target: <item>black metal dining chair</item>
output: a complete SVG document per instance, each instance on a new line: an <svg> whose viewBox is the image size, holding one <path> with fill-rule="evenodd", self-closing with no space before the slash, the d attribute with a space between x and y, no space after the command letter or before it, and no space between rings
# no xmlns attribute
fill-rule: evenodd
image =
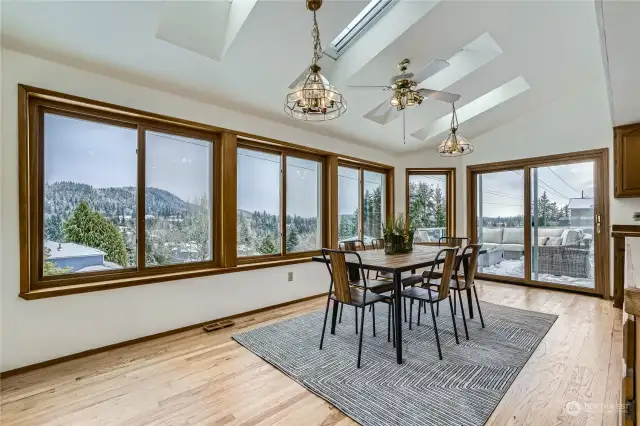
<svg viewBox="0 0 640 426"><path fill-rule="evenodd" d="M483 244L469 244L463 250L461 255L456 262L454 272L452 276L453 281L449 288L454 291L454 300L453 313L457 314L457 304L455 294L457 293L465 331L466 339L469 340L469 336L463 302L462 292L473 289L477 307L483 329L485 326L474 280L480 251ZM439 284L437 280L442 277L442 273L436 271L432 275L435 281L427 285L434 288L438 288ZM464 274L464 270L460 271L463 259L470 250L467 274ZM439 304L437 313L439 315Z"/></svg>
<svg viewBox="0 0 640 426"><path fill-rule="evenodd" d="M394 302L390 297L372 292L368 286L366 277L362 274L362 280L360 285L356 286L351 285L347 271L346 254L355 256L358 260L360 272L364 272L360 255L356 251L333 250L322 248L322 254L331 278L326 307L320 345L319 349L322 351L330 302L350 305L355 307L356 311L356 320L357 322L358 308L362 310L360 323L357 368L360 368L361 362L365 308L370 305L375 307L375 303L381 302L389 304L388 341L390 340L391 328L391 322L394 317ZM375 338L375 308L373 311L373 334ZM395 324L393 330L393 341L395 347ZM332 322L335 323L335 315Z"/></svg>
<svg viewBox="0 0 640 426"><path fill-rule="evenodd" d="M421 312L423 308L428 302L430 307L438 351L439 359L443 359L442 354L437 326L436 317L433 305L448 298L450 307L456 343L459 344L456 322L450 292L450 286L452 279L456 258L459 248L457 247L447 247L439 251L435 257L435 261L431 268L431 272L433 272L436 264L443 260L443 269L442 276L438 281L439 286L437 290L431 288L431 282L436 280L430 275L425 286L420 286L423 279L422 275L413 275L404 280L410 287L402 291L402 297L406 299L410 299L410 306L409 329L412 329L413 305L415 300L419 300L418 311L418 318L417 325L420 326Z"/></svg>

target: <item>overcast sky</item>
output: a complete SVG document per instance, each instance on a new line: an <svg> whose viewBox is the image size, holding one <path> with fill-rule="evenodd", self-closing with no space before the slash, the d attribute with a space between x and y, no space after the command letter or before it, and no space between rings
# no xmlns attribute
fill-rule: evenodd
<svg viewBox="0 0 640 426"><path fill-rule="evenodd" d="M580 198L584 190L584 197L593 197L594 187L593 170L593 162L589 162L538 168L538 195L542 196L545 191L550 200L557 203L561 207L569 203L570 198ZM511 216L520 214L524 215L524 183L523 170L517 170L494 173L487 173L482 175L482 191L483 213L484 217Z"/></svg>

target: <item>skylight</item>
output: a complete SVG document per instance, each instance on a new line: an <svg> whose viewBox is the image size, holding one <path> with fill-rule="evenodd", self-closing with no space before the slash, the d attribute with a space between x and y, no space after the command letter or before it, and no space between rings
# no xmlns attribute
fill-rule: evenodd
<svg viewBox="0 0 640 426"><path fill-rule="evenodd" d="M365 7L337 36L323 52L335 60L346 51L348 47L362 35L379 19L399 0L371 0Z"/></svg>

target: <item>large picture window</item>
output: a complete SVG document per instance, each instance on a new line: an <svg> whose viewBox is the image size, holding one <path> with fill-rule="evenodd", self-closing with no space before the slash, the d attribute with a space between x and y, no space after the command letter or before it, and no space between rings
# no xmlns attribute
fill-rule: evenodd
<svg viewBox="0 0 640 426"><path fill-rule="evenodd" d="M214 266L212 243L213 237L214 154L217 134L166 123L150 123L140 118L100 111L46 99L33 99L29 106L29 158L39 161L28 167L30 227L26 228L34 244L23 253L29 260L29 289L46 288L139 277L157 270L162 274Z"/></svg>
<svg viewBox="0 0 640 426"><path fill-rule="evenodd" d="M321 158L303 158L286 150L260 149L250 144L241 144L238 149L237 170L237 256L247 258L269 256L284 256L288 254L318 251L323 246L322 229L322 175L323 163Z"/></svg>
<svg viewBox="0 0 640 426"><path fill-rule="evenodd" d="M386 186L387 176L384 171L366 169L357 165L343 164L338 167L338 233L339 241L345 241L358 239L368 244L374 239L382 238L382 228L386 220L387 210L387 190Z"/></svg>
<svg viewBox="0 0 640 426"><path fill-rule="evenodd" d="M325 247L335 247L338 239L379 238L386 214L393 211L393 167L290 143L60 93L19 85L19 184L20 296L26 299L42 298L305 262Z"/></svg>
<svg viewBox="0 0 640 426"><path fill-rule="evenodd" d="M455 236L455 198L454 194L455 180L455 169L407 169L407 202L406 206L409 219L416 230L414 239L415 243L437 243L441 237L450 236Z"/></svg>

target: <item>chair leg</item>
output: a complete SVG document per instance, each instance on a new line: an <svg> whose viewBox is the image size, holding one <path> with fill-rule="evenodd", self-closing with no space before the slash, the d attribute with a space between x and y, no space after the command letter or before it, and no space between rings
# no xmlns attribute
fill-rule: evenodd
<svg viewBox="0 0 640 426"><path fill-rule="evenodd" d="M420 326L421 313L423 305L423 301L419 301L418 311L418 315L417 326Z"/></svg>
<svg viewBox="0 0 640 426"><path fill-rule="evenodd" d="M331 299L328 296L327 302L324 319L323 327L321 336L321 340L319 349L322 350L325 333L326 326L328 314L330 302ZM336 303L338 302L333 302Z"/></svg>
<svg viewBox="0 0 640 426"><path fill-rule="evenodd" d="M360 368L361 362L362 345L363 341L363 330L364 322L365 308L363 305L362 310L360 326L359 346L358 353L357 368Z"/></svg>
<svg viewBox="0 0 640 426"><path fill-rule="evenodd" d="M454 296L453 307L453 314L457 314L457 302Z"/></svg>
<svg viewBox="0 0 640 426"><path fill-rule="evenodd" d="M338 323L341 323L342 319L342 315L344 304L341 303L340 306L340 311Z"/></svg>
<svg viewBox="0 0 640 426"><path fill-rule="evenodd" d="M485 324L484 323L482 314L480 306L476 288L473 285L473 289L475 296L477 306L479 315L480 316L482 328L485 328Z"/></svg>
<svg viewBox="0 0 640 426"><path fill-rule="evenodd" d="M431 310L434 329L437 346L439 358L441 360L443 359L440 344L435 314L432 303L430 303L430 306Z"/></svg>
<svg viewBox="0 0 640 426"><path fill-rule="evenodd" d="M411 299L409 314L409 329L412 330L412 318L413 308L412 310L413 303L413 299Z"/></svg>
<svg viewBox="0 0 640 426"><path fill-rule="evenodd" d="M391 311L392 317L391 315L392 326L392 330L393 346L395 349L396 345L395 325L395 311L397 308L395 304L396 303L392 301L391 306Z"/></svg>
<svg viewBox="0 0 640 426"><path fill-rule="evenodd" d="M358 308L356 307L354 307L355 311L355 330L356 336L358 333ZM364 311L364 307L363 306L362 310L363 308L363 312Z"/></svg>
<svg viewBox="0 0 640 426"><path fill-rule="evenodd" d="M392 308L391 303L389 303L388 308L388 337L387 341L390 342L391 340L391 326L392 312Z"/></svg>
<svg viewBox="0 0 640 426"><path fill-rule="evenodd" d="M437 303L437 316L439 316L439 300Z"/></svg>
<svg viewBox="0 0 640 426"><path fill-rule="evenodd" d="M375 314L375 303L371 305L372 319L373 337L376 337L376 331Z"/></svg>
<svg viewBox="0 0 640 426"><path fill-rule="evenodd" d="M452 311L452 316L451 314L453 324L454 332L455 336L456 344L459 344L459 340L458 335L456 322L455 317L455 313L454 315ZM451 297L449 294L448 298L450 306L450 308L452 308L452 304ZM455 301L455 297L454 295L454 299Z"/></svg>
<svg viewBox="0 0 640 426"><path fill-rule="evenodd" d="M461 311L461 312L463 319L464 328L465 332L466 340L469 340L468 328L467 327L466 318L463 305L462 296L462 292L459 290L455 290L454 293L454 300L455 298L455 293L457 293L460 301Z"/></svg>
<svg viewBox="0 0 640 426"><path fill-rule="evenodd" d="M426 308L426 303L424 303L422 304L423 308L423 312L426 314L427 313Z"/></svg>
<svg viewBox="0 0 640 426"><path fill-rule="evenodd" d="M404 321L407 322L407 315L406 302L406 298L403 298L403 302L404 316Z"/></svg>

